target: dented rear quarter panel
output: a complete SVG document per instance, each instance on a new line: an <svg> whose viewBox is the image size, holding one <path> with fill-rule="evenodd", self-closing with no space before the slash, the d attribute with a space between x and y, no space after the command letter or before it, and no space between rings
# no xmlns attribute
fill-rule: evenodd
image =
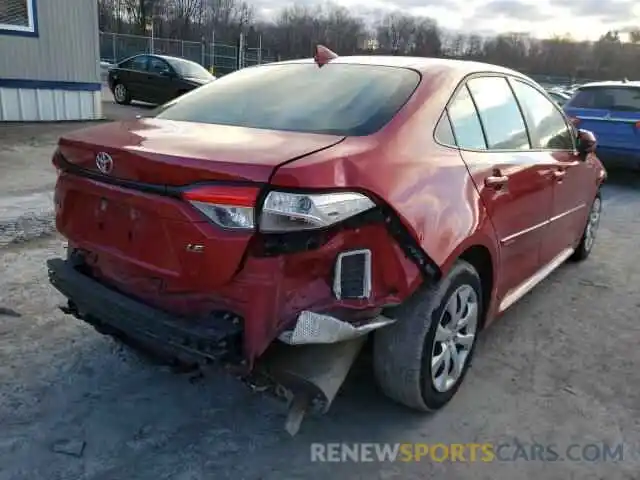
<svg viewBox="0 0 640 480"><path fill-rule="evenodd" d="M494 231L469 172L457 149L441 146L434 141L433 132L443 110L458 83L463 79L464 73L448 68L430 67L415 93L389 124L376 134L365 137L350 137L332 148L280 166L270 181L273 185L286 188L348 189L371 194L392 208L429 257L446 273L465 250L473 245L482 245L488 249L496 266L499 252Z"/></svg>

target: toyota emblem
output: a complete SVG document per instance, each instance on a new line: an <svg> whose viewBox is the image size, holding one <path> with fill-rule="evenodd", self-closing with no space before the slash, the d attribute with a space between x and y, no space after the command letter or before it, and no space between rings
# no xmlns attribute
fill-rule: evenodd
<svg viewBox="0 0 640 480"><path fill-rule="evenodd" d="M112 157L108 154L104 152L99 152L96 157L96 165L99 171L104 174L109 174L113 167L113 161Z"/></svg>

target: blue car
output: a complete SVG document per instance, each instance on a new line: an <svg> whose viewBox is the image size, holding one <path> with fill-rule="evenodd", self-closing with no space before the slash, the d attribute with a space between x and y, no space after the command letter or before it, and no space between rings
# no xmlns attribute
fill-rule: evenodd
<svg viewBox="0 0 640 480"><path fill-rule="evenodd" d="M599 82L582 85L564 106L564 110L579 128L592 131L596 136L598 144L597 154L603 163L610 165L614 164L634 168L640 168L640 81L620 81L618 82Z"/></svg>

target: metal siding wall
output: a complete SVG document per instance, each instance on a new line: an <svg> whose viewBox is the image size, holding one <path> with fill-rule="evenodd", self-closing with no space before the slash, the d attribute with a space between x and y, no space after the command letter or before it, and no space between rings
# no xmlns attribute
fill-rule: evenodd
<svg viewBox="0 0 640 480"><path fill-rule="evenodd" d="M28 89L0 88L0 122L43 121L88 120L102 119L102 100L100 91L73 91L42 89Z"/></svg>
<svg viewBox="0 0 640 480"><path fill-rule="evenodd" d="M25 37L0 34L0 78L100 83L97 2L93 0L36 0L39 37Z"/></svg>

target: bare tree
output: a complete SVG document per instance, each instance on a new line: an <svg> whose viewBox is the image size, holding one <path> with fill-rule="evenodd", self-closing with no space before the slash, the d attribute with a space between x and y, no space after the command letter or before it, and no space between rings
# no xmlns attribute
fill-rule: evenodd
<svg viewBox="0 0 640 480"><path fill-rule="evenodd" d="M274 57L283 59L309 57L317 43L323 43L342 55L365 53L424 56L444 56L499 64L528 73L549 76L600 78L640 78L640 28L626 29L629 41L624 43L618 31L605 31L597 42L578 42L568 36L538 39L519 33L506 33L492 37L461 33L444 35L434 20L395 12L386 15L370 30L361 19L346 8L330 3L315 7L304 4L296 4L280 9L273 21L257 20L251 4L243 0L97 0L99 9L99 24L102 31L145 34L149 23L154 20L156 36L202 42L205 49L215 32L216 43L236 45L241 32L246 34L248 42L255 48L259 41Z"/></svg>

